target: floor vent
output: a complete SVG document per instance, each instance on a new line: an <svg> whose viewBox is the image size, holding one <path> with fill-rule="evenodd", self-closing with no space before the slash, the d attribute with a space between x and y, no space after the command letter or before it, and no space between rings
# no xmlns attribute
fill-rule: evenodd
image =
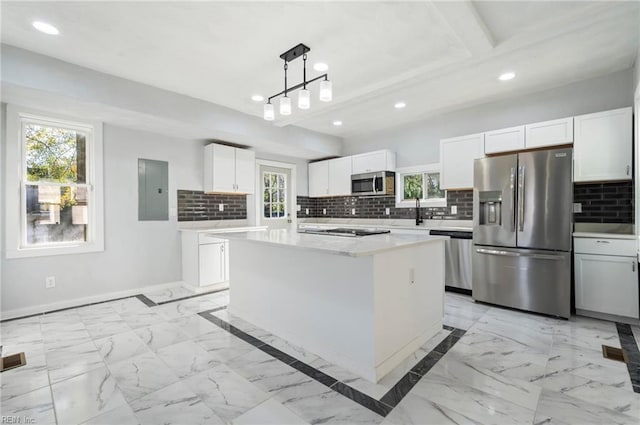
<svg viewBox="0 0 640 425"><path fill-rule="evenodd" d="M0 357L0 372L2 372L22 366L26 365L26 360L24 352L15 354L4 357Z"/></svg>
<svg viewBox="0 0 640 425"><path fill-rule="evenodd" d="M603 345L602 346L603 357L609 359L622 362L627 363L628 359L625 351L619 348Z"/></svg>

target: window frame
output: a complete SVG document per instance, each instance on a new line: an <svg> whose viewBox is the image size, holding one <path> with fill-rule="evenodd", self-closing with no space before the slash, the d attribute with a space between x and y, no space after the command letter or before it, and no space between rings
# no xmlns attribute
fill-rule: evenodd
<svg viewBox="0 0 640 425"><path fill-rule="evenodd" d="M264 170L262 173L262 186L261 195L263 200L262 203L263 206L261 214L262 215L261 219L266 220L281 220L286 219L290 213L288 205L288 198L287 194L288 190L288 177L287 173L282 173L274 171ZM284 192L284 202L276 202L275 204L280 204L284 205L284 213L282 217L264 217L264 206L268 204L270 206L274 204L274 203L272 201L264 202L264 191L267 187L264 187L264 178L266 174L273 175L282 175L284 178L284 186L282 189ZM276 187L277 191L281 188ZM271 190L272 188L270 185L269 187Z"/></svg>
<svg viewBox="0 0 640 425"><path fill-rule="evenodd" d="M446 188L444 191L444 198L435 198L425 199L427 192L425 185L426 183L424 175L432 173L439 173L441 178L441 163L432 163L423 165L407 167L401 167L396 169L396 208L408 208L415 207L415 200L403 200L402 198L404 191L404 175L423 174L423 197L420 201L421 207L447 207Z"/></svg>
<svg viewBox="0 0 640 425"><path fill-rule="evenodd" d="M6 120L5 191L6 197L6 258L23 258L43 256L75 254L104 251L104 203L103 180L103 122L78 119L9 104L7 105ZM87 186L88 212L87 240L83 242L59 242L48 244L26 245L26 187L37 182L29 182L26 177L26 145L23 132L24 124L28 123L79 130L86 134L86 182L81 184L51 183L45 185L60 186Z"/></svg>

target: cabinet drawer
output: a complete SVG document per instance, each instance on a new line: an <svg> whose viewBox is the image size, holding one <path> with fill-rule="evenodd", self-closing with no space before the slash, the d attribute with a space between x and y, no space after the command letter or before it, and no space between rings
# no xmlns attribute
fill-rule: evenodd
<svg viewBox="0 0 640 425"><path fill-rule="evenodd" d="M609 255L635 257L636 255L636 240L596 238L574 238L574 249L576 254L592 254Z"/></svg>
<svg viewBox="0 0 640 425"><path fill-rule="evenodd" d="M205 233L199 233L198 238L199 245L200 244L221 243L225 243L225 240L216 235Z"/></svg>

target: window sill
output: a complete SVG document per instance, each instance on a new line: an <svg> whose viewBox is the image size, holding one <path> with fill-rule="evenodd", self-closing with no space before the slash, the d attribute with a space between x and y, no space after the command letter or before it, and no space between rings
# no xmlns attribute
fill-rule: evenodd
<svg viewBox="0 0 640 425"><path fill-rule="evenodd" d="M420 200L420 207L423 208L428 207L426 208L439 207L447 207L447 203L446 199L440 199L436 200ZM411 201L404 201L396 202L395 207L398 208L415 208L416 205L414 200Z"/></svg>
<svg viewBox="0 0 640 425"><path fill-rule="evenodd" d="M26 248L7 250L6 255L6 259L11 259L28 258L61 255L73 255L100 252L104 252L104 245L97 243L86 243L84 244L72 244L54 247L50 246L34 248Z"/></svg>

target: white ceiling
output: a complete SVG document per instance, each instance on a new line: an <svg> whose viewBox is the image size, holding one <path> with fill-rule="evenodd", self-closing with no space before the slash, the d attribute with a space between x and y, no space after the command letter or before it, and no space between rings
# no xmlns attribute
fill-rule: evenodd
<svg viewBox="0 0 640 425"><path fill-rule="evenodd" d="M334 102L320 104L314 96L311 109L303 112L294 107L293 116L276 119L276 126L294 125L343 137L365 134L456 109L549 88L633 66L640 38L640 2L539 2L415 2L2 2L2 42L57 58L89 68L223 105L252 115L262 116L262 104L250 101L251 94L273 95L283 89L283 70L279 54L301 41L311 47L308 60L327 62L334 89ZM49 21L60 29L60 36L46 36L30 27L33 20ZM301 60L290 64L290 85L301 81ZM516 79L505 83L496 81L497 75L506 70L516 71ZM396 100L408 103L403 111L392 108ZM336 128L330 123L340 119L345 125ZM309 88L317 93L317 84Z"/></svg>

